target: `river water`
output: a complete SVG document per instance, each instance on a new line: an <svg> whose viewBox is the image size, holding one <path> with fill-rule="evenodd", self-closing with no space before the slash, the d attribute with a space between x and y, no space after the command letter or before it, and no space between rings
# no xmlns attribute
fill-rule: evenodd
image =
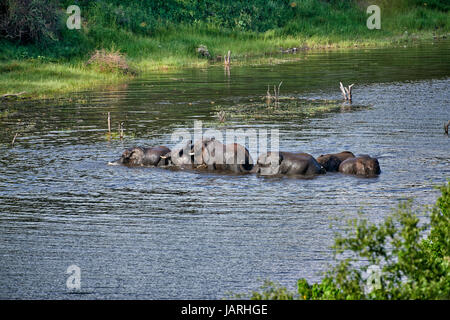
<svg viewBox="0 0 450 320"><path fill-rule="evenodd" d="M443 125L450 117L450 41L442 41L405 48L365 49L300 53L289 57L296 61L255 66L232 67L229 75L220 67L165 72L137 79L127 84L78 93L57 101L25 102L3 105L9 112L0 122L0 299L213 299L225 297L228 292L241 293L257 289L265 278L294 289L298 277L320 282L321 274L333 260L331 247L336 231L361 210L369 221L379 222L402 201L413 197L417 206L433 203L439 194L432 186L443 184L450 175L450 138L444 134ZM268 119L242 122L230 119L226 124L227 128L279 129L280 135L280 150L303 151L314 155L349 150L359 154L366 153L379 158L382 174L377 178L366 179L338 174L327 174L311 179L271 178L252 175L233 176L149 168L110 167L106 163L119 157L124 148L139 145L174 145L170 135L177 129L193 130L194 120L212 121L217 105L225 106L253 101L265 95L268 86L281 82L281 95L305 99L340 99L339 80L346 84L355 83L353 91L354 103L366 107L326 113L319 116L272 121ZM67 269L72 264L81 269L81 290L74 293L66 287ZM122 121L125 128L125 139L107 139L107 112L111 112L113 132ZM18 136L12 148L11 141L17 131Z"/></svg>

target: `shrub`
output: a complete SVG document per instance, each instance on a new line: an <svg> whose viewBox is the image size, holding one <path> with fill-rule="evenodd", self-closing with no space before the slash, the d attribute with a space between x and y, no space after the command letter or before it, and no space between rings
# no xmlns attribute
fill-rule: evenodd
<svg viewBox="0 0 450 320"><path fill-rule="evenodd" d="M295 295L286 288L272 281L266 280L261 287L262 291L260 292L253 292L250 299L255 300L294 300Z"/></svg>
<svg viewBox="0 0 450 320"><path fill-rule="evenodd" d="M4 0L0 6L0 36L12 40L16 40L22 43L39 43L44 44L51 40L57 40L58 36L58 31L61 15L61 11L58 9L57 2L53 0Z"/></svg>
<svg viewBox="0 0 450 320"><path fill-rule="evenodd" d="M103 72L120 72L126 74L135 74L135 71L132 70L128 64L125 56L118 51L107 51L103 49L101 50L96 50L87 62L86 65L92 65L98 68Z"/></svg>
<svg viewBox="0 0 450 320"><path fill-rule="evenodd" d="M446 12L450 10L450 3L446 0L408 0L408 2L412 5L423 7L425 7Z"/></svg>

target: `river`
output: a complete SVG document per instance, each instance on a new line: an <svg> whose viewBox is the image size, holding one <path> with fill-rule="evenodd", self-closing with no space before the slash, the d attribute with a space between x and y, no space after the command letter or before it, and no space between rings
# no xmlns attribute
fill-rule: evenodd
<svg viewBox="0 0 450 320"><path fill-rule="evenodd" d="M379 222L403 200L413 198L417 206L434 203L439 193L432 187L444 183L450 176L450 138L444 134L443 125L450 117L450 40L407 47L305 52L276 58L296 58L292 61L262 65L232 66L229 76L220 65L202 69L186 69L145 76L122 85L75 93L64 99L43 101L23 101L9 105L9 113L0 120L0 299L220 299L230 292L247 293L258 288L264 279L276 281L294 290L297 279L304 277L310 281L320 281L322 273L333 260L331 247L336 232L361 210L369 221ZM379 177L369 179L330 173L311 179L261 177L254 175L235 176L160 169L107 166L108 161L118 158L124 149L137 145L174 145L170 135L177 129L192 130L195 120L212 121L217 107L254 101L264 96L268 86L281 82L281 95L304 99L342 99L338 83L353 84L353 104L366 107L283 121L259 120L242 122L231 119L225 124L227 128L279 129L281 150L308 152L315 156L345 150L378 157L382 171ZM66 287L67 269L72 264L81 269L81 290L74 293ZM113 132L122 121L125 129L125 139L107 139L107 112L111 112ZM18 131L18 135L13 148L10 143Z"/></svg>

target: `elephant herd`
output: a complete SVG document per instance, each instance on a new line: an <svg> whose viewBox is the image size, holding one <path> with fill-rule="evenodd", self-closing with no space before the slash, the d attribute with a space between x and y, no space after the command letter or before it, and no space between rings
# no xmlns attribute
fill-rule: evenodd
<svg viewBox="0 0 450 320"><path fill-rule="evenodd" d="M208 138L193 143L189 141L183 148L172 150L164 146L151 147L147 148L141 147L135 147L125 150L120 159L109 163L111 165L170 167L221 172L240 173L244 174L253 173L264 175L278 175L311 176L333 172L338 172L360 176L371 177L379 175L381 171L378 160L367 155L355 156L352 152L346 151L334 154L321 155L317 159L308 153L280 152L268 152L260 155L255 164L248 150L238 143L224 144L213 138Z"/></svg>

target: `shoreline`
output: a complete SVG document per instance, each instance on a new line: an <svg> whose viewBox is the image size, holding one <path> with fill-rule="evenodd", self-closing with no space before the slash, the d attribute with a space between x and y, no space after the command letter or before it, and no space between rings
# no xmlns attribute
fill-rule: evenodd
<svg viewBox="0 0 450 320"><path fill-rule="evenodd" d="M16 60L0 63L0 102L19 99L26 100L41 100L62 98L72 93L80 92L112 85L119 85L137 78L143 78L147 76L177 70L193 68L207 68L213 66L223 66L224 62L216 57L205 58L188 56L177 57L175 52L170 56L166 56L161 59L148 56L140 59L128 58L129 65L137 74L123 73L118 70L110 70L103 72L88 66L85 61L64 62L35 59ZM429 41L444 41L450 36L449 32L438 36L431 31L425 31L420 33L406 34L388 37L363 40L342 40L325 44L323 43L324 39L313 39L297 47L285 45L296 42L300 44L299 40L289 39L278 39L279 46L275 49L272 42L252 52L238 52L234 54L231 46L231 66L250 66L285 63L300 59L305 54L330 51L385 48L408 47L425 44ZM247 40L234 40L237 47ZM256 39L251 45L260 45L261 39Z"/></svg>

